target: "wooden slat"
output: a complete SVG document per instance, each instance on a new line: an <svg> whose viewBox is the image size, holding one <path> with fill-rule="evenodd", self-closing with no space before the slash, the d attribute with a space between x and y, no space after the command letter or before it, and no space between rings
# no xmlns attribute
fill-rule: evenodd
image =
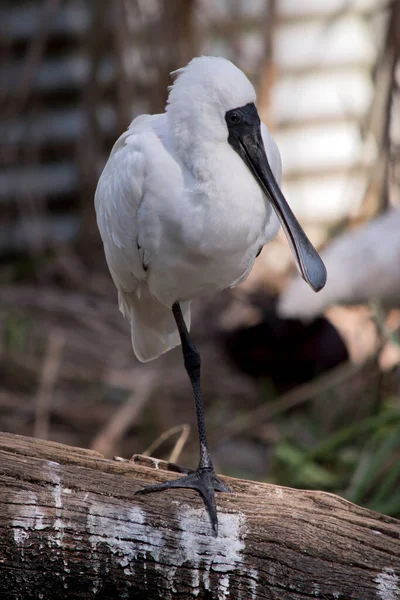
<svg viewBox="0 0 400 600"><path fill-rule="evenodd" d="M79 183L78 166L72 162L66 163L49 163L34 166L30 164L11 167L0 170L0 204L16 198L22 199L37 196L43 198L50 196L57 196L61 197L66 195L71 194L77 190Z"/></svg>
<svg viewBox="0 0 400 600"><path fill-rule="evenodd" d="M355 63L372 64L376 57L376 49L368 25L355 17L345 17L328 23L322 22L309 22L279 27L275 37L275 44L274 53L277 64L283 70L287 68L291 70L308 68L312 66L324 66L334 67L337 63L350 65Z"/></svg>
<svg viewBox="0 0 400 600"><path fill-rule="evenodd" d="M277 16L281 19L292 19L297 21L301 19L313 20L316 19L320 20L328 18L334 18L344 14L349 15L361 15L373 11L377 11L382 8L387 4L387 0L325 0L321 1L317 0L289 0L278 0L277 5Z"/></svg>
<svg viewBox="0 0 400 600"><path fill-rule="evenodd" d="M39 216L34 220L27 219L15 221L5 225L0 225L0 253L5 253L23 251L33 247L48 245L67 244L77 237L80 227L80 219L78 215L72 212L55 215Z"/></svg>
<svg viewBox="0 0 400 600"><path fill-rule="evenodd" d="M326 72L311 72L306 75L288 75L283 73L271 91L271 98L274 120L279 126L292 124L297 125L303 122L338 120L350 117L354 119L362 119L369 107L372 100L374 90L369 70L354 69L338 70L332 69Z"/></svg>
<svg viewBox="0 0 400 600"><path fill-rule="evenodd" d="M33 90L36 92L61 92L73 88L81 89L87 80L89 74L90 64L88 56L76 53L57 58L50 58L46 60L40 68L38 74L33 83ZM22 62L15 62L11 65L6 66L1 69L1 77L4 83L9 89L13 89L17 87L24 63ZM115 68L111 57L106 57L100 63L98 74L98 78L101 85L110 85L115 79Z"/></svg>
<svg viewBox="0 0 400 600"><path fill-rule="evenodd" d="M282 131L278 131L275 136L282 156L284 174L293 171L302 171L331 168L340 168L347 169L358 164L367 164L367 159L371 159L374 155L374 146L371 142L366 148L358 127L353 123L342 122L341 124L314 126L305 127L301 129Z"/></svg>
<svg viewBox="0 0 400 600"><path fill-rule="evenodd" d="M0 9L0 33L2 40L8 40L13 43L28 41L34 36L38 29L43 12L43 2L21 2L19 1L10 3ZM91 17L88 3L81 0L69 0L68 4L62 7L49 25L49 37L67 36L72 38L76 37L80 37L89 29L91 21Z"/></svg>
<svg viewBox="0 0 400 600"><path fill-rule="evenodd" d="M56 144L70 142L76 142L80 135L85 124L85 112L79 107L50 111L31 117L22 117L7 121L0 122L0 138L3 146L23 145L28 142L32 145L41 146L49 143ZM116 129L116 116L114 108L109 105L102 105L97 112L97 116L101 129L104 134L108 134Z"/></svg>
<svg viewBox="0 0 400 600"><path fill-rule="evenodd" d="M347 172L343 170L342 173L311 175L298 176L296 179L284 180L283 185L283 191L296 216L304 223L324 223L329 224L355 213L359 208L367 185L368 177L367 171L357 171L353 174L351 170Z"/></svg>

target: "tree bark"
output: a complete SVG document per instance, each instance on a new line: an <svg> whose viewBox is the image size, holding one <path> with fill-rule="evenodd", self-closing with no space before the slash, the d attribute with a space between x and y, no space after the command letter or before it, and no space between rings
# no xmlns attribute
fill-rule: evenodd
<svg viewBox="0 0 400 600"><path fill-rule="evenodd" d="M133 496L142 485L173 477L165 462L138 456L132 461L106 459L96 452L8 434L0 434L0 596L1 600L40 599L120 599L151 600L155 599L244 600L302 600L319 598L323 600L398 600L400 596L400 522L357 506L328 493L295 490L272 485L226 478L226 483L234 490L234 494L218 494L219 536L214 539L202 501L196 493L188 490L167 491L146 496Z"/></svg>

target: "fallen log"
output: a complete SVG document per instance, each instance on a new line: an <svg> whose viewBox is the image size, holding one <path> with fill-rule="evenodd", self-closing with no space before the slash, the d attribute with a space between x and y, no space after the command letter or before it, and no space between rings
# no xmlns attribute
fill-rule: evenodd
<svg viewBox="0 0 400 600"><path fill-rule="evenodd" d="M165 462L143 457L131 461L106 459L96 452L9 434L0 434L0 596L1 600L116 599L153 600L157 599L242 600L304 600L318 598L322 600L398 600L400 596L400 521L357 506L328 493L297 490L224 477L234 494L218 494L219 537L213 538L207 513L197 493L187 490L176 490L145 496L133 496L145 483L162 481L173 476Z"/></svg>

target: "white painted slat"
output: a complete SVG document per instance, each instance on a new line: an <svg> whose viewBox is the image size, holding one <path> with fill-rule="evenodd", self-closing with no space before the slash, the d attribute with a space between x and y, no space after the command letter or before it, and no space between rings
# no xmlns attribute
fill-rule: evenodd
<svg viewBox="0 0 400 600"><path fill-rule="evenodd" d="M259 65L265 54L265 41L262 36L261 37L257 31L249 31L244 34L241 39L241 43L240 60L238 66L250 76L254 73L256 79L259 73L255 73L255 67Z"/></svg>
<svg viewBox="0 0 400 600"><path fill-rule="evenodd" d="M297 17L331 16L344 12L359 11L364 11L374 9L378 9L379 5L387 4L387 0L278 0L277 5L277 13L279 16L292 18Z"/></svg>
<svg viewBox="0 0 400 600"><path fill-rule="evenodd" d="M341 71L317 72L302 76L290 75L283 75L277 82L271 91L271 104L274 120L278 123L294 123L306 120L319 119L345 118L349 116L363 117L368 109L372 100L374 89L371 76L366 70L356 69Z"/></svg>
<svg viewBox="0 0 400 600"><path fill-rule="evenodd" d="M325 124L287 130L278 131L275 136L282 158L284 175L292 171L301 172L336 169L341 168L346 169L367 162L375 156L375 149L372 139L367 146L361 138L360 133L356 124L343 122L338 124Z"/></svg>
<svg viewBox="0 0 400 600"><path fill-rule="evenodd" d="M292 182L284 182L283 190L290 205L298 218L305 223L333 223L357 211L360 207L367 183L367 173L352 175L345 172L341 175L321 177L300 178Z"/></svg>
<svg viewBox="0 0 400 600"><path fill-rule="evenodd" d="M233 4L232 0L201 0L199 4L204 15L207 20L214 21L219 21L227 19L231 17L233 13L240 15L240 17L249 19L261 17L265 14L266 3L268 3L268 0L247 0L236 3L233 11Z"/></svg>
<svg viewBox="0 0 400 600"><path fill-rule="evenodd" d="M274 50L275 60L281 69L305 69L313 67L332 67L340 65L363 64L372 64L376 56L376 48L368 25L359 18L351 16L347 16L330 22L318 21L303 22L296 24L281 25L276 33Z"/></svg>

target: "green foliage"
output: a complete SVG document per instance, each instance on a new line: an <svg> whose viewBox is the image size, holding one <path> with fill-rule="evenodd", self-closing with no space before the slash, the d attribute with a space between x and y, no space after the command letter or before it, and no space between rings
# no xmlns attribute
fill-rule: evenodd
<svg viewBox="0 0 400 600"><path fill-rule="evenodd" d="M314 443L308 440L289 439L286 422L282 420L283 434L274 451L274 481L279 484L312 489L322 489L340 494L351 501L382 513L400 517L400 410L386 403L377 415L367 417L359 421L343 427L329 435L322 427L318 430L314 427L308 427L315 437Z"/></svg>
<svg viewBox="0 0 400 600"><path fill-rule="evenodd" d="M32 323L30 317L23 314L12 311L8 311L4 316L3 341L5 349L9 351L22 351L25 349Z"/></svg>
<svg viewBox="0 0 400 600"><path fill-rule="evenodd" d="M400 515L400 415L398 411L396 420L377 427L361 451L357 467L354 472L345 493L346 497L356 503L365 505L374 510L393 515Z"/></svg>
<svg viewBox="0 0 400 600"><path fill-rule="evenodd" d="M307 454L304 450L284 438L277 446L275 450L275 458L286 471L287 476L291 481L291 485L296 487L327 488L333 487L337 482L338 477L335 473L314 461L307 458ZM280 477L285 476L281 471Z"/></svg>

